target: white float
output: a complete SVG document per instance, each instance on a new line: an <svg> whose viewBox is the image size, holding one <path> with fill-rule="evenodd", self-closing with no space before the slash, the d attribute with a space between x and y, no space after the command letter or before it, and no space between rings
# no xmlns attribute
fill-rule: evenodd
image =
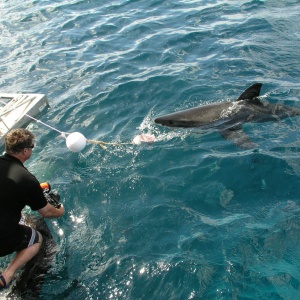
<svg viewBox="0 0 300 300"><path fill-rule="evenodd" d="M74 132L74 133L69 134L66 139L66 145L70 151L71 150L73 152L78 152L82 151L85 147L87 142L87 140L84 136L84 135L78 132Z"/></svg>

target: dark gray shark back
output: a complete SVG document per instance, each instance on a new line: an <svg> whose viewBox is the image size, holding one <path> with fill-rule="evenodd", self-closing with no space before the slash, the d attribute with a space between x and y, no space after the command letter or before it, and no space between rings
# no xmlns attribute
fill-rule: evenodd
<svg viewBox="0 0 300 300"><path fill-rule="evenodd" d="M155 123L165 126L174 127L200 127L209 128L210 126L214 126L214 123L219 120L224 118L224 112L228 111L232 105L233 102L220 102L215 104L206 105L181 111L159 117L154 120ZM244 91L239 97L236 101L246 100L260 101L256 100L260 93L262 83L256 83L251 86Z"/></svg>

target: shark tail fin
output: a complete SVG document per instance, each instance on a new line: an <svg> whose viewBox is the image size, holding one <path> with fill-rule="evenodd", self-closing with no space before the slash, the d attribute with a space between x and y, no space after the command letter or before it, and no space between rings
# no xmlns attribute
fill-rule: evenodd
<svg viewBox="0 0 300 300"><path fill-rule="evenodd" d="M256 83L246 89L239 97L236 101L243 100L250 100L254 99L260 95L260 92L262 85L261 83Z"/></svg>

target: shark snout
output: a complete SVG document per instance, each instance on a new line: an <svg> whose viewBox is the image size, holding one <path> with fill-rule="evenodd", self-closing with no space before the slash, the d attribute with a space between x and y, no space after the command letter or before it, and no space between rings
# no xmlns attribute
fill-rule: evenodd
<svg viewBox="0 0 300 300"><path fill-rule="evenodd" d="M161 125L168 126L172 126L173 124L173 120L164 118L165 117L159 117L155 119L154 122Z"/></svg>

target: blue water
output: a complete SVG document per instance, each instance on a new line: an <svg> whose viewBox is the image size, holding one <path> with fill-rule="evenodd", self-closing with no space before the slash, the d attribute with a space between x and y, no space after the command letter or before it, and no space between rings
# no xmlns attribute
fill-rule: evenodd
<svg viewBox="0 0 300 300"><path fill-rule="evenodd" d="M57 242L58 252L41 291L40 299L300 299L300 212L299 117L261 124L246 124L243 129L258 146L257 150L244 150L223 139L218 132L202 132L196 129L170 129L153 124L153 119L159 115L204 104L236 98L246 87L256 82L263 82L262 94L265 101L300 107L300 22L300 2L295 0L210 1L182 0L170 1L148 0L86 0L2 0L0 4L1 51L0 56L0 91L11 93L43 93L47 95L51 108L39 119L63 132L79 131L89 139L111 142L130 142L136 134L153 133L158 141L151 144L108 146L107 151L96 145L89 144L80 154L70 152L57 132L33 122L29 127L37 137L34 156L26 165L41 181L49 181L61 194L67 213L62 219L46 221ZM4 268L7 261L1 259L0 267Z"/></svg>

